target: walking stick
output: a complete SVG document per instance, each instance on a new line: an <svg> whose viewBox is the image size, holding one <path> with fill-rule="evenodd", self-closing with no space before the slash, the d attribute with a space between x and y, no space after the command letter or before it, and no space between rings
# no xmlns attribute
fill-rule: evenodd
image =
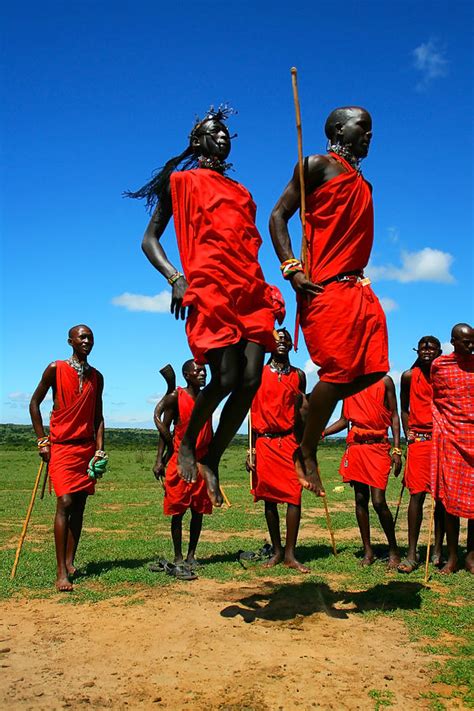
<svg viewBox="0 0 474 711"><path fill-rule="evenodd" d="M226 494L222 485L220 485L220 489L225 503L228 508L232 507L231 506L230 500L228 498Z"/></svg>
<svg viewBox="0 0 474 711"><path fill-rule="evenodd" d="M303 265L305 276L308 277L308 272L306 262L307 251L306 228L306 218L304 168L301 115L297 82L297 68L292 66L291 71L293 95L295 110L297 137L300 190L300 217L302 229L301 256L301 261ZM298 294L295 322L294 337L294 351L298 351L299 330L300 316L300 306L301 298Z"/></svg>
<svg viewBox="0 0 474 711"><path fill-rule="evenodd" d="M45 471L43 479L41 491L40 495L40 499L43 500L45 492L46 486L48 479L48 465L45 470Z"/></svg>
<svg viewBox="0 0 474 711"><path fill-rule="evenodd" d="M398 501L395 515L394 520L394 527L395 529L396 525L402 500L404 494L405 488L405 484L403 481Z"/></svg>
<svg viewBox="0 0 474 711"><path fill-rule="evenodd" d="M249 460L250 467L249 478L249 486L251 491L253 484L253 470L252 470L254 463L253 457L252 434L252 423L251 412L249 409L248 416L248 438Z"/></svg>
<svg viewBox="0 0 474 711"><path fill-rule="evenodd" d="M330 535L334 555L337 556L337 551L335 539L334 532L332 528L327 499L326 494L324 494L323 499L324 506L325 510L327 527Z"/></svg>
<svg viewBox="0 0 474 711"><path fill-rule="evenodd" d="M42 459L41 461L34 485L26 517L24 522L22 531L17 548L14 562L10 577L12 580L15 576L22 547L25 538L28 525L31 515L36 495L39 485L41 474L45 463Z"/></svg>
<svg viewBox="0 0 474 711"><path fill-rule="evenodd" d="M434 513L435 501L432 495L431 503L431 507L429 525L428 539L426 555L425 570L424 584L426 584L428 580L429 574L429 569L430 551L432 534L434 518Z"/></svg>

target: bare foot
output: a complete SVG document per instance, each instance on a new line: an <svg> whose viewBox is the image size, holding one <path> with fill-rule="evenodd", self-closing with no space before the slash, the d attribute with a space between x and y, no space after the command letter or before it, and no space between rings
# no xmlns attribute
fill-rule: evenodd
<svg viewBox="0 0 474 711"><path fill-rule="evenodd" d="M440 574L445 575L451 574L456 572L457 570L457 561L450 561L448 560L447 562L440 571Z"/></svg>
<svg viewBox="0 0 474 711"><path fill-rule="evenodd" d="M302 573L306 574L311 572L310 568L304 565L294 558L284 559L284 566L288 568L297 570Z"/></svg>
<svg viewBox="0 0 474 711"><path fill-rule="evenodd" d="M388 562L387 567L388 570L397 570L399 566L401 563L401 558L398 552L389 554Z"/></svg>
<svg viewBox="0 0 474 711"><path fill-rule="evenodd" d="M466 556L465 563L465 569L472 574L474 574L474 552L472 551Z"/></svg>
<svg viewBox="0 0 474 711"><path fill-rule="evenodd" d="M365 554L363 558L361 559L360 564L361 567L368 567L375 563L375 556L372 554Z"/></svg>
<svg viewBox="0 0 474 711"><path fill-rule="evenodd" d="M78 571L76 567L72 564L66 564L67 572L69 578L71 579L75 577L77 575Z"/></svg>
<svg viewBox="0 0 474 711"><path fill-rule="evenodd" d="M431 563L436 567L441 567L444 563L444 562L441 555L436 553L434 553L431 558Z"/></svg>
<svg viewBox="0 0 474 711"><path fill-rule="evenodd" d="M219 485L219 481L217 476L208 465L199 462L198 467L201 474L206 483L207 492L212 504L217 507L221 507L223 503L223 497Z"/></svg>
<svg viewBox="0 0 474 711"><path fill-rule="evenodd" d="M73 586L69 579L67 575L58 575L55 583L57 591L62 592L73 592Z"/></svg>
<svg viewBox="0 0 474 711"><path fill-rule="evenodd" d="M182 442L179 449L178 454L177 472L182 479L188 483L195 483L197 479L197 465L194 451Z"/></svg>
<svg viewBox="0 0 474 711"><path fill-rule="evenodd" d="M284 557L283 551L279 551L281 552L276 552L272 557L262 564L262 567L266 568L270 568L275 566L279 564L283 561Z"/></svg>
<svg viewBox="0 0 474 711"><path fill-rule="evenodd" d="M324 497L325 495L325 491L321 481L319 469L317 462L313 457L304 457L300 447L297 447L293 456L297 477L302 487L312 492L317 496Z"/></svg>

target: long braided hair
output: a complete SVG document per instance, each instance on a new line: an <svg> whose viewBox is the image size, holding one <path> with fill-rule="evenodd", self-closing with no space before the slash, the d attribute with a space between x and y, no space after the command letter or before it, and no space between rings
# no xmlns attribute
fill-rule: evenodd
<svg viewBox="0 0 474 711"><path fill-rule="evenodd" d="M212 105L205 115L203 119L196 118L195 124L190 134L188 145L182 153L169 159L164 166L154 171L150 180L144 185L136 191L126 191L122 194L126 197L137 199L145 199L145 205L148 212L151 212L154 208L162 199L168 185L171 173L178 169L185 170L196 168L199 164L199 157L195 152L193 145L193 139L198 135L206 122L213 120L223 123L233 114L237 112L234 109L226 104L221 104L216 111ZM223 172L229 168L231 164L223 164Z"/></svg>
<svg viewBox="0 0 474 711"><path fill-rule="evenodd" d="M438 349L441 353L442 349L441 348L441 344L438 338L430 335L426 335L419 339L418 343L417 350L419 349L422 343L428 342L437 345ZM412 364L411 369L415 367L420 367L420 359L418 356L414 363Z"/></svg>

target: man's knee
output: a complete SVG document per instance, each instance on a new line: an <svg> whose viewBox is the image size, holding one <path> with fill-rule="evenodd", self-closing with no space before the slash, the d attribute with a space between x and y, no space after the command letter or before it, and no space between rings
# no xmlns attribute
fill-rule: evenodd
<svg viewBox="0 0 474 711"><path fill-rule="evenodd" d="M250 371L245 371L242 384L243 389L248 393L253 395L256 393L260 386L262 378L262 372L259 370L254 370Z"/></svg>
<svg viewBox="0 0 474 711"><path fill-rule="evenodd" d="M384 493L380 494L373 495L372 500L373 507L377 514L383 513L387 509L388 509Z"/></svg>
<svg viewBox="0 0 474 711"><path fill-rule="evenodd" d="M69 494L65 494L57 497L57 513L70 513L73 507L74 503L73 495Z"/></svg>

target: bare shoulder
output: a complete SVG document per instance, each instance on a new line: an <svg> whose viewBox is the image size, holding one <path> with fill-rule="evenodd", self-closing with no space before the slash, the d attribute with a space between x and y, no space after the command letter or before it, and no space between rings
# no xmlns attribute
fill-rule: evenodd
<svg viewBox="0 0 474 711"><path fill-rule="evenodd" d="M394 382L391 376L387 374L383 377L383 381L387 389L394 390L395 387Z"/></svg>
<svg viewBox="0 0 474 711"><path fill-rule="evenodd" d="M411 381L412 373L412 369L408 369L402 373L400 382L402 386L404 385L408 385Z"/></svg>

